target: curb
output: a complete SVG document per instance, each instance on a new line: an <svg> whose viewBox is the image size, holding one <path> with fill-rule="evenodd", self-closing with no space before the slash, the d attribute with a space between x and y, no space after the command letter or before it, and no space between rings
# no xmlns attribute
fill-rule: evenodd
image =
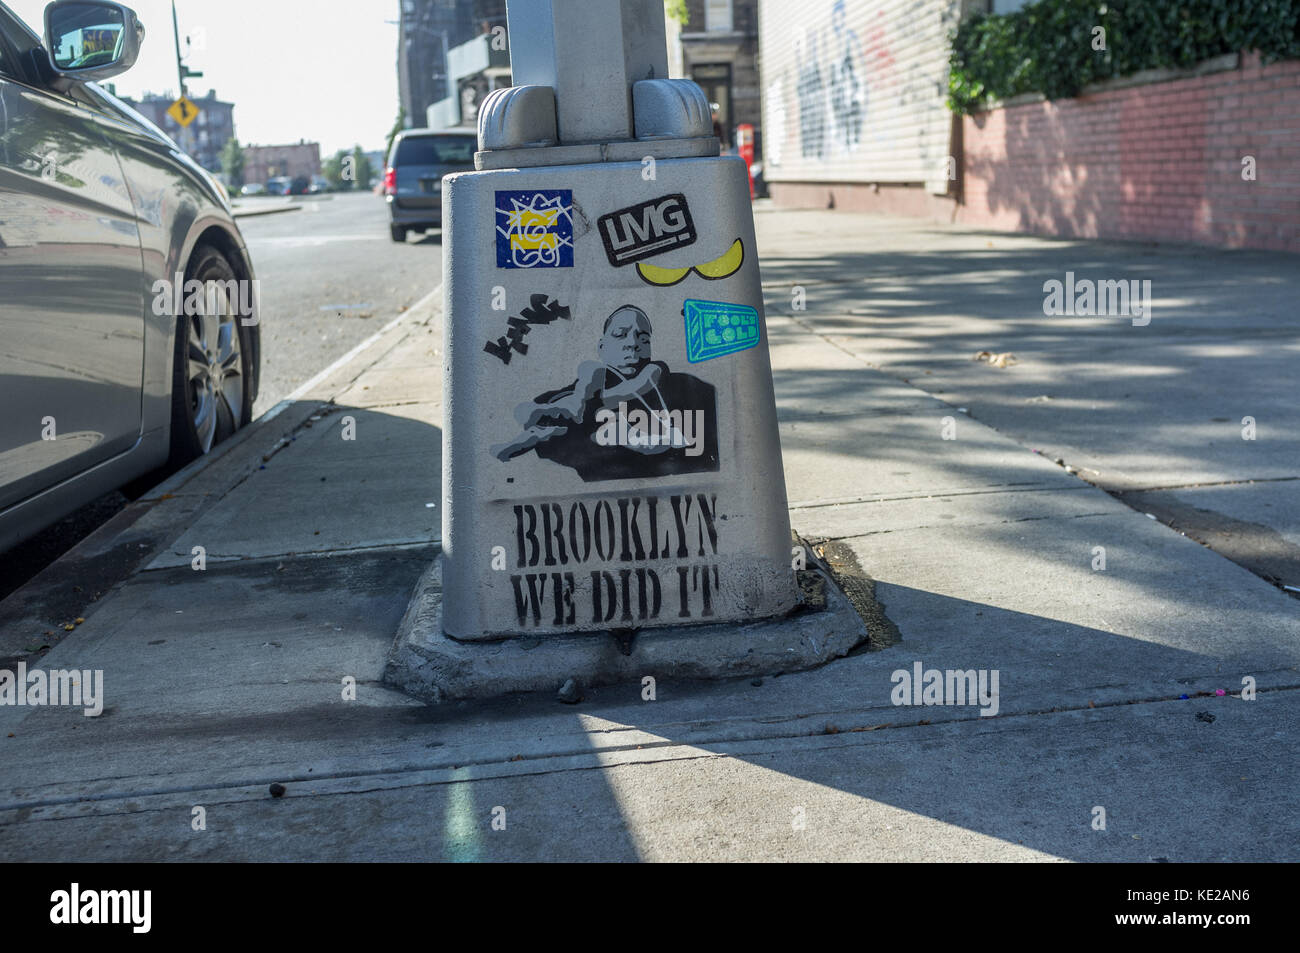
<svg viewBox="0 0 1300 953"><path fill-rule="evenodd" d="M232 213L234 218L239 219L265 216L290 212L302 211L303 206L298 204L280 207L252 210L234 209Z"/></svg>
<svg viewBox="0 0 1300 953"><path fill-rule="evenodd" d="M102 525L0 602L0 632L21 632L29 643L42 646L34 651L15 654L9 661L41 659L74 632L62 628L65 619L90 619L98 605L166 550L187 528L249 477L249 467L285 448L310 417L385 355L389 348L371 351L396 335L406 336L404 325L431 319L440 311L441 285L211 452L184 466Z"/></svg>

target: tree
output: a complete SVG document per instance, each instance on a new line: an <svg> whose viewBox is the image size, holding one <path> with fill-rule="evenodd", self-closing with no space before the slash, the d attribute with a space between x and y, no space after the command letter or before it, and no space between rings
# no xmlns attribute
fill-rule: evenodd
<svg viewBox="0 0 1300 953"><path fill-rule="evenodd" d="M354 168L355 188L362 191L369 191L373 180L373 170L369 160L359 144L354 147L352 154L354 162Z"/></svg>
<svg viewBox="0 0 1300 953"><path fill-rule="evenodd" d="M221 150L219 158L222 170L232 187L241 187L244 183L244 177L246 157L244 150L236 138L232 137L226 143Z"/></svg>
<svg viewBox="0 0 1300 953"><path fill-rule="evenodd" d="M391 156L393 143L398 134L402 131L405 125L406 113L405 108L401 107L394 124L389 133L386 143L384 157L387 162Z"/></svg>
<svg viewBox="0 0 1300 953"><path fill-rule="evenodd" d="M353 188L353 182L345 174L347 170L344 160L348 155L347 150L339 150L323 163L322 173L329 183L332 189L339 190L346 190Z"/></svg>
<svg viewBox="0 0 1300 953"><path fill-rule="evenodd" d="M687 7L686 0L665 0L665 8L667 15L676 20L684 27L688 25L689 21L689 12Z"/></svg>

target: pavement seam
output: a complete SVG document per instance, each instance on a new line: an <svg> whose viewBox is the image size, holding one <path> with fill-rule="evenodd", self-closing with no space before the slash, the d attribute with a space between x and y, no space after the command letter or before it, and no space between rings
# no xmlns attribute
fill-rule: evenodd
<svg viewBox="0 0 1300 953"><path fill-rule="evenodd" d="M1097 489L1085 483L1075 486L1056 486L1033 483L1018 484L1012 483L974 488L926 491L896 496L856 497L821 500L797 501L788 504L791 511L846 505L856 505L969 496L1034 492L1066 492Z"/></svg>
<svg viewBox="0 0 1300 953"><path fill-rule="evenodd" d="M576 747L534 755L519 754L509 758L495 757L485 759L298 775L279 775L207 785L190 785L125 792L105 792L89 795L50 798L45 800L0 804L0 814L51 807L244 788L263 788L272 783L295 784L410 775L498 767L577 757L599 757L643 750L766 743L878 732L882 730L986 724L996 730L1007 730L1012 719L1161 704L1205 698L1240 699L1240 693L1218 696L1208 691L1198 691L1185 697L1169 695L1027 710L989 716L972 715L842 727L828 723L815 730L762 733L742 738L676 738L598 747ZM596 770L635 764L731 757L728 752L708 752L680 757L622 761L615 765L598 764L554 767L542 770L510 771L508 777L567 773L574 770ZM370 793L397 788L442 785L490 778L454 778L423 780L407 784L387 785L367 791L345 791L338 794ZM586 732L587 736L626 731L643 731L652 735L672 725L654 726L656 731L635 726L618 726ZM1256 688L1257 694L1275 694L1300 690L1300 683ZM820 720L836 712L790 716L786 721ZM69 818L23 818L22 822L64 820ZM236 800L226 803L245 803L251 799ZM0 819L0 829L11 823ZM160 809L143 809L139 813Z"/></svg>
<svg viewBox="0 0 1300 953"><path fill-rule="evenodd" d="M422 549L437 549L440 545L439 537L426 540L411 540L347 548L251 555L222 554L207 552L206 557L207 564L234 565L251 565L285 559L325 559L334 557ZM188 567L188 562L174 565L149 566L136 574L142 576L149 573L170 572Z"/></svg>
<svg viewBox="0 0 1300 953"><path fill-rule="evenodd" d="M954 526L973 527L1001 525L1050 520L1066 520L1113 517L1120 514L1113 511L1107 512L1076 514L1055 514L1015 518L993 519L956 523L921 524L878 530L856 531L842 535L818 535L814 538L819 541L826 542L917 531L923 531L950 528Z"/></svg>

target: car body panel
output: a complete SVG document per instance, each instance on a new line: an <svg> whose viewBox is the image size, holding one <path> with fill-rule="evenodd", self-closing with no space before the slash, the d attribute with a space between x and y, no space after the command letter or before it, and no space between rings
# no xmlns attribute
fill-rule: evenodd
<svg viewBox="0 0 1300 953"><path fill-rule="evenodd" d="M256 285L251 260L226 196L214 180L152 123L94 84L75 83L64 93L53 92L31 66L44 54L37 37L0 2L0 41L24 68L19 75L0 76L7 106L14 101L59 117L66 143L50 147L36 126L14 128L0 111L0 238L17 249L16 232L3 207L43 210L44 220L69 216L49 209L71 204L75 222L57 224L74 230L62 241L61 254L76 250L66 264L42 244L42 268L65 281L95 321L81 325L73 343L30 354L49 334L30 330L21 354L0 340L0 354L24 358L24 370L0 364L0 402L9 418L48 417L27 381L33 359L51 364L50 354L80 354L79 345L99 356L107 346L115 363L110 372L84 356L77 358L120 388L132 378L131 394L112 392L101 414L115 422L88 452L75 456L75 467L42 469L37 479L10 486L0 471L0 549L6 548L93 499L161 466L169 456L173 359L177 319L158 297L159 282L173 283L202 243L225 253L238 277ZM66 174L88 184L80 195L58 175L59 192L38 173L33 181L30 158L78 145L77 166L69 159ZM0 328L22 327L23 316L48 305L35 300L32 289L0 286ZM255 400L260 366L259 315L249 315L251 388ZM0 457L16 448L7 421L0 423ZM107 289L93 287L84 273L88 255ZM28 158L6 161L5 148L18 151ZM74 314L75 300L59 304Z"/></svg>
<svg viewBox="0 0 1300 953"><path fill-rule="evenodd" d="M141 431L140 397L144 357L144 297L141 285L140 237L133 204L118 161L94 113L64 99L0 77L0 342L0 376L4 381L6 413L0 416L0 508L133 446Z"/></svg>

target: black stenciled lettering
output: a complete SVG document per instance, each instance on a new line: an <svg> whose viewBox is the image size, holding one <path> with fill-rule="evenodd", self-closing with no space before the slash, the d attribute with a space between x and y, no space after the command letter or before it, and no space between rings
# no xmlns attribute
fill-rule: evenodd
<svg viewBox="0 0 1300 953"><path fill-rule="evenodd" d="M575 605L573 599L575 580L573 573L552 573L553 601L555 608L554 626L573 625L575 621Z"/></svg>
<svg viewBox="0 0 1300 953"><path fill-rule="evenodd" d="M511 575L511 581L514 591L518 622L522 626L530 621L535 626L540 625L546 590L546 574L529 574L525 576ZM522 590L526 581L527 593Z"/></svg>
<svg viewBox="0 0 1300 953"><path fill-rule="evenodd" d="M661 588L658 573L653 570L645 569L637 569L639 618L643 620L658 618L661 606ZM647 582L651 591L649 602L647 598Z"/></svg>
<svg viewBox="0 0 1300 953"><path fill-rule="evenodd" d="M588 561L591 551L591 525L589 515L585 507L580 503L574 503L570 509L569 522L569 532L570 550L573 554L575 562L584 563ZM578 534L578 517L581 517L581 535ZM579 539L583 545L579 547Z"/></svg>
<svg viewBox="0 0 1300 953"><path fill-rule="evenodd" d="M621 594L622 610L621 621L632 621L630 590L630 581L632 574L632 569L621 569L619 573L621 585Z"/></svg>
<svg viewBox="0 0 1300 953"><path fill-rule="evenodd" d="M704 546L704 540L706 532L714 555L718 554L718 537L716 525L716 493L707 499L704 494L697 494L696 499L699 516L698 522L699 534L699 556L703 557L707 555Z"/></svg>
<svg viewBox="0 0 1300 953"><path fill-rule="evenodd" d="M688 588L688 581L690 573L690 566L679 566L675 568L679 578L679 589L680 609L678 615L679 618L691 618Z"/></svg>
<svg viewBox="0 0 1300 953"><path fill-rule="evenodd" d="M594 571L591 574L592 584L593 623L600 624L606 623L612 619L617 609L617 595L616 580L609 572ZM603 608L607 602L608 612Z"/></svg>
<svg viewBox="0 0 1300 953"><path fill-rule="evenodd" d="M603 561L612 561L616 550L615 527L613 509L607 501L602 500L596 504L594 516L595 529L594 536L595 548L598 555ZM604 514L606 527L604 535L608 544L608 553L602 546L602 509Z"/></svg>
<svg viewBox="0 0 1300 953"><path fill-rule="evenodd" d="M687 537L687 526L689 522L692 503L691 497L672 496L669 501L673 512L677 533L678 545L676 551L676 558L688 558L689 552L686 541ZM668 555L669 549L666 536L665 539L664 554ZM685 503L685 513L681 512L683 499Z"/></svg>
<svg viewBox="0 0 1300 953"><path fill-rule="evenodd" d="M549 567L557 564L564 565L569 561L566 554L563 532L564 523L562 507L557 503L542 504L542 529L545 552L545 565ZM555 553L553 553L552 541L555 545ZM552 525L552 513L554 521Z"/></svg>
<svg viewBox="0 0 1300 953"><path fill-rule="evenodd" d="M537 518L535 507L526 504L513 506L516 520L517 558L517 568L536 566L538 562L540 547L536 536ZM531 558L525 556L525 543L531 544L532 552ZM525 531L523 518L526 511L528 518L528 527Z"/></svg>

